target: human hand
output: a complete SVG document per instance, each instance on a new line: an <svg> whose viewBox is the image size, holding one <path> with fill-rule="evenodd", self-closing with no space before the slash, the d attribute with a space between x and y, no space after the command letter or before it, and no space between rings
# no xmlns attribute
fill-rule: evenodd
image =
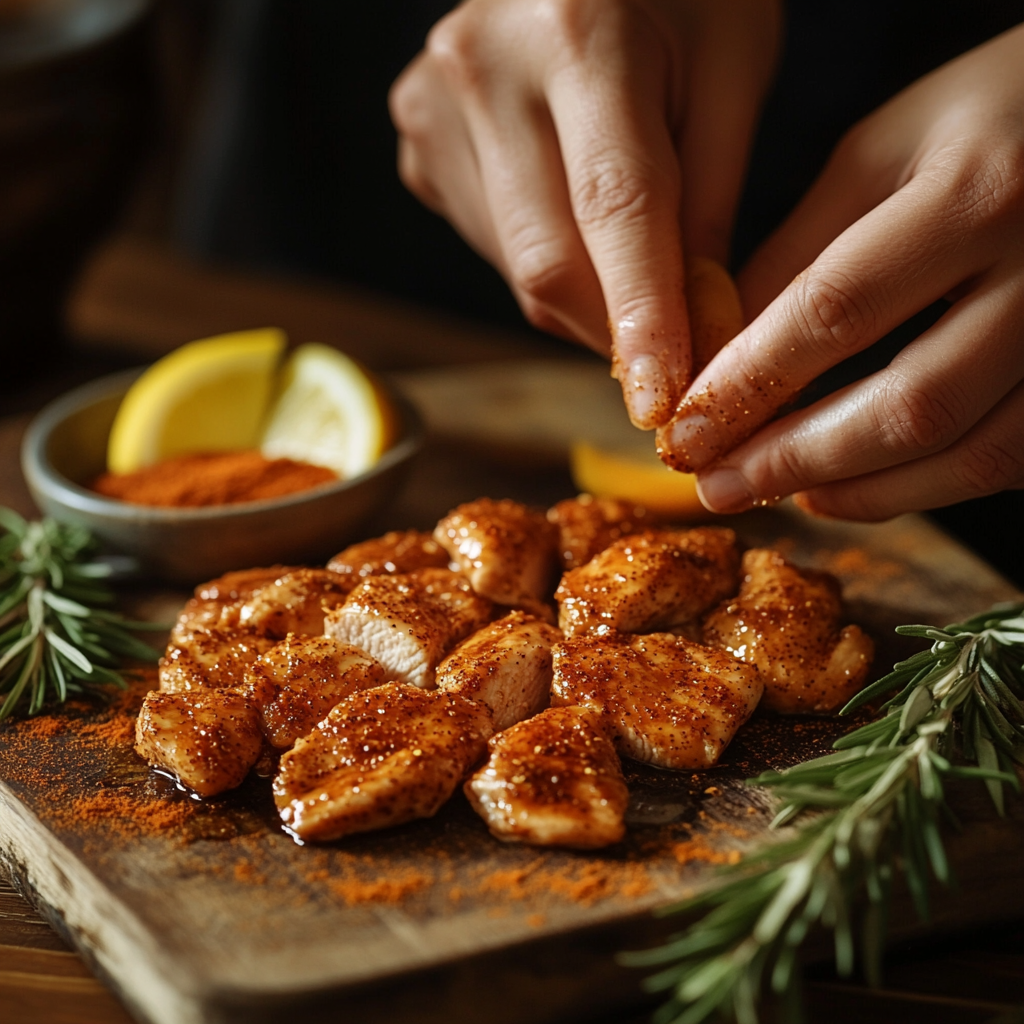
<svg viewBox="0 0 1024 1024"><path fill-rule="evenodd" d="M761 313L695 380L672 422L658 432L664 459L677 468L698 471L702 500L712 511L736 511L792 493L806 510L851 519L878 520L1024 485L1024 25L994 39L917 82L858 125L843 139L815 186L739 276L747 314ZM904 349L888 367L805 408L773 421L779 410L820 373L867 347L920 310L946 296L953 304L937 323Z"/></svg>
<svg viewBox="0 0 1024 1024"><path fill-rule="evenodd" d="M724 262L757 114L773 69L779 30L778 0L468 0L434 27L426 47L393 86L390 110L400 134L399 167L404 182L423 202L448 218L473 247L503 272L528 319L537 326L611 355L633 423L646 429L668 421L689 379L691 362L684 284L684 252Z"/></svg>

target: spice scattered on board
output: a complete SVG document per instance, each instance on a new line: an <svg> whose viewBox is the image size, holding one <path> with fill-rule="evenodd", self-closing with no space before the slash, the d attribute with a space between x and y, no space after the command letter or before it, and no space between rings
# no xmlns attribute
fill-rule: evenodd
<svg viewBox="0 0 1024 1024"><path fill-rule="evenodd" d="M208 877L273 906L296 906L314 901L352 909L399 905L406 913L430 916L475 908L486 914L516 915L531 928L540 927L561 908L589 906L616 900L627 903L658 895L667 880L679 876L680 865L735 863L747 831L702 810L701 803L715 787L699 772L690 780L694 806L668 823L639 827L625 845L595 854L499 845L465 803L457 800L439 818L321 848L299 847L281 832L275 811L257 784L213 800L198 802L177 791L172 781L151 772L133 750L135 718L145 693L156 684L153 669L147 669L107 703L76 701L59 713L11 722L0 727L0 757L3 778L57 834L90 849L90 856L108 858L116 871L119 853L129 856L142 844L159 851L167 870L184 877ZM654 772L648 786L665 775Z"/></svg>

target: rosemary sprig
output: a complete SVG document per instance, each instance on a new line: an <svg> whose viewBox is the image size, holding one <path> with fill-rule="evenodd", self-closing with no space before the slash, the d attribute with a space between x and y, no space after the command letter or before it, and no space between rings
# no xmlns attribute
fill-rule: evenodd
<svg viewBox="0 0 1024 1024"><path fill-rule="evenodd" d="M800 1011L798 950L811 928L819 924L833 932L836 966L842 976L854 971L858 933L864 973L870 985L879 985L890 893L894 877L902 871L918 915L928 918L930 876L947 885L951 876L939 822L955 820L945 798L945 783L958 778L982 781L1000 815L1004 814L1004 787L1020 792L1014 765L1024 763L1024 603L998 605L966 621L944 627L902 626L897 633L932 640L931 647L896 665L893 671L854 697L843 713L896 690L873 721L835 741L833 753L780 772L768 771L750 783L773 788L782 805L772 827L797 821L791 838L760 848L736 870L742 874L722 887L662 910L662 914L700 913L698 920L657 949L621 955L622 962L634 966L669 965L644 983L649 991L668 991L671 996L654 1016L654 1024L699 1024L718 1013L744 1024L756 1024L760 999L767 989L779 998L785 1016L796 1020Z"/></svg>
<svg viewBox="0 0 1024 1024"><path fill-rule="evenodd" d="M64 702L70 693L79 693L97 684L127 685L117 669L124 658L155 662L159 653L126 631L161 627L131 622L105 607L113 603L113 594L101 580L110 574L109 564L91 558L95 546L87 530L48 519L30 523L8 508L0 507L0 698L0 721L6 719L27 699L27 714L37 714L49 697Z"/></svg>

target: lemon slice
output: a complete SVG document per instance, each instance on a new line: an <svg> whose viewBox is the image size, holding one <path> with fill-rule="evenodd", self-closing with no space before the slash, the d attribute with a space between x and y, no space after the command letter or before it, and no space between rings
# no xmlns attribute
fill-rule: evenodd
<svg viewBox="0 0 1024 1024"><path fill-rule="evenodd" d="M186 344L153 364L130 388L118 409L108 442L108 470L118 473L132 472L178 454L252 448L258 445L261 428L273 390L275 374L286 344L285 335L279 329L268 328L222 335Z"/></svg>
<svg viewBox="0 0 1024 1024"><path fill-rule="evenodd" d="M369 469L392 444L396 435L397 416L389 400L372 376L357 363L337 350L321 344L309 343L297 348L283 368L277 397L269 414L260 445L263 454L270 458L285 457L330 468L344 478L353 477Z"/></svg>
<svg viewBox="0 0 1024 1024"><path fill-rule="evenodd" d="M601 449L585 442L575 442L571 450L571 472L574 483L581 491L600 497L617 497L642 505L652 511L679 518L695 518L708 516L698 497L695 476L674 471L665 466L652 454L650 459Z"/></svg>

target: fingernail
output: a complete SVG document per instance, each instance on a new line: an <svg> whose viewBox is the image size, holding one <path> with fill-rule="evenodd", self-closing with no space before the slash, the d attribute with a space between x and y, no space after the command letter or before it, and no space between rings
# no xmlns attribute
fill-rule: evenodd
<svg viewBox="0 0 1024 1024"><path fill-rule="evenodd" d="M716 455L716 450L714 446L715 431L710 419L702 414L692 414L683 416L659 430L657 437L658 453L667 464L678 470L692 473L713 461Z"/></svg>
<svg viewBox="0 0 1024 1024"><path fill-rule="evenodd" d="M675 405L673 385L660 360L655 356L647 354L636 358L619 375L627 410L634 425L641 429L653 429L668 420Z"/></svg>
<svg viewBox="0 0 1024 1024"><path fill-rule="evenodd" d="M751 490L742 474L737 470L729 468L716 469L698 478L697 485L699 498L709 511L726 513L742 511L751 507L756 503Z"/></svg>

